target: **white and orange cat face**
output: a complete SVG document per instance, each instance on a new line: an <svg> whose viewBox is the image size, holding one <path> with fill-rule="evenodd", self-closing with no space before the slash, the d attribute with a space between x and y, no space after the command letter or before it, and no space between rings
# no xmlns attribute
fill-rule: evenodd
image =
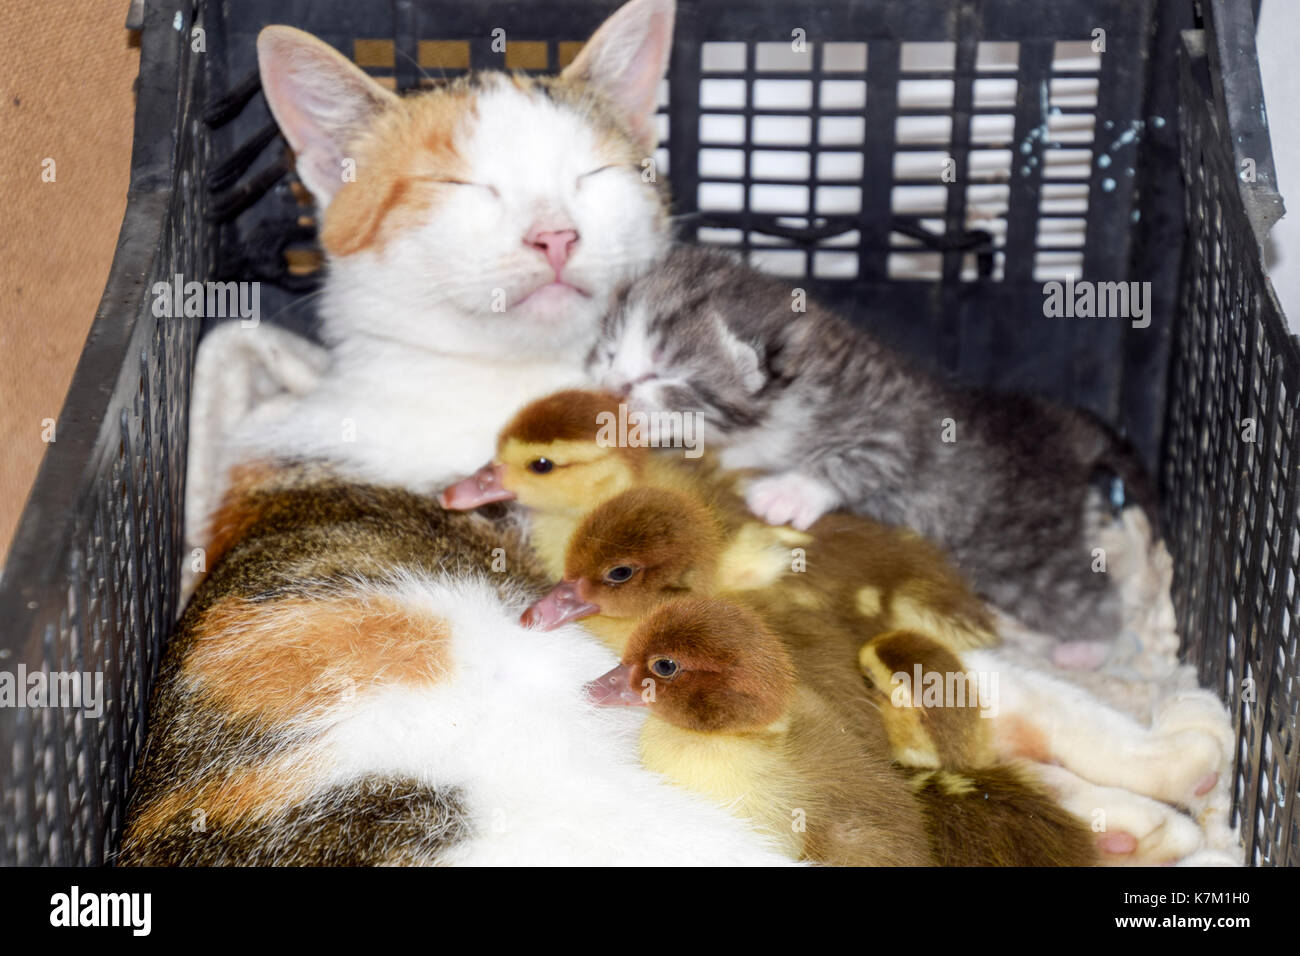
<svg viewBox="0 0 1300 956"><path fill-rule="evenodd" d="M258 37L259 62L267 101L296 156L298 174L323 209L320 237L329 258L330 280L322 309L327 335L337 341L370 334L442 352L491 358L565 356L588 345L619 284L648 267L666 245L668 224L662 188L642 174L655 145L654 118L657 89L671 51L673 0L633 0L612 15L559 77L537 79L481 72L444 87L404 98L387 91L323 42L290 27L269 27Z"/></svg>

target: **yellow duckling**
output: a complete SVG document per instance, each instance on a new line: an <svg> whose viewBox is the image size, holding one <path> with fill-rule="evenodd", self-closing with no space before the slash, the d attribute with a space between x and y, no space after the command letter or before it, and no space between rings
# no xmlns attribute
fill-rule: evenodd
<svg viewBox="0 0 1300 956"><path fill-rule="evenodd" d="M758 586L734 570L754 543L717 508L709 506L701 497L662 487L638 487L615 496L591 512L571 535L564 566L564 580L525 613L524 624L547 629L580 617L618 652L637 621L671 597L721 595L775 613L793 612L803 619L819 619L824 633L841 635L836 647L846 666L856 669L858 650L865 637L889 630L906 628L926 633L947 646L969 646L993 641L985 608L937 550L918 537L847 515L826 515L814 526L796 556L801 564ZM789 562L788 547L780 553Z"/></svg>
<svg viewBox="0 0 1300 956"><path fill-rule="evenodd" d="M616 420L622 399L614 393L576 389L563 391L539 399L523 407L500 432L496 458L473 475L445 489L439 497L443 507L453 510L470 510L495 501L515 500L529 510L531 519L530 539L542 563L558 578L563 572L565 551L573 531L590 511L622 492L635 487L664 487L713 498L719 506L723 501L722 488L708 480L714 469L709 461L692 463L670 454L657 454L647 446L631 447L606 438L604 429L611 416ZM730 507L738 514L748 513L738 495Z"/></svg>
<svg viewBox="0 0 1300 956"><path fill-rule="evenodd" d="M890 766L878 702L863 692L860 678L827 652L826 642L775 631L763 618L741 606L717 600L690 598L667 602L645 618L630 636L620 665L587 686L590 698L599 705L647 706L651 714L642 731L641 752L646 766L746 817L781 840L791 857L835 865L1092 865L1098 858L1090 830L1055 804L1013 765L997 765L966 771L905 771Z"/></svg>
<svg viewBox="0 0 1300 956"><path fill-rule="evenodd" d="M646 619L630 638L621 665L588 685L589 696L600 705L649 705L651 718L642 729L641 748L643 764L684 787L705 795L775 836L792 858L841 865L926 865L933 861L919 803L905 776L891 768L882 734L872 734L871 707L864 698L841 707L800 681L799 669L784 645L753 612L719 600L689 599L668 603Z"/></svg>
<svg viewBox="0 0 1300 956"><path fill-rule="evenodd" d="M834 608L864 636L883 628L909 628L927 633L951 647L987 646L996 642L987 610L939 549L914 534L847 513L827 514L806 532L768 525L753 518L735 484L744 476L719 473L707 456L696 461L665 451L618 443L607 431L618 418L621 398L613 393L571 389L535 401L521 409L500 433L496 459L478 473L442 492L443 506L460 510L513 498L529 509L532 518L531 541L544 566L556 577L566 577L569 546L581 526L586 534L617 543L629 529L628 523L594 518L596 509L608 517L612 499L631 490L654 489L675 494L688 531L701 555L687 553L688 564L702 556L709 566L696 577L718 591L774 589L781 599L807 607ZM552 610L576 611L584 604L571 589L556 594Z"/></svg>

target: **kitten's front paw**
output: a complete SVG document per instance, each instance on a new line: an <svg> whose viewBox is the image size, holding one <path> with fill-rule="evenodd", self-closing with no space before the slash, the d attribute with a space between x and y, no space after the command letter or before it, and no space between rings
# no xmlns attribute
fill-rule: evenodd
<svg viewBox="0 0 1300 956"><path fill-rule="evenodd" d="M753 513L768 523L775 525L789 524L800 530L806 530L824 514L839 504L838 496L835 491L824 484L799 472L788 472L757 479L750 484L745 494L746 502Z"/></svg>

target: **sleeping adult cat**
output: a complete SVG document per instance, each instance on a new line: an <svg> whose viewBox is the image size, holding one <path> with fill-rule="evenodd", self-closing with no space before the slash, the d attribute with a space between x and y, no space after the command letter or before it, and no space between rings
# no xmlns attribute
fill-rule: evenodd
<svg viewBox="0 0 1300 956"><path fill-rule="evenodd" d="M265 95L296 156L298 173L318 202L329 271L321 306L329 362L300 361L301 391L241 423L223 452L209 461L225 490L204 543L210 571L185 611L161 668L123 846L122 862L155 864L772 863L782 860L744 823L640 769L628 730L598 721L579 692L602 648L574 633L548 647L514 622L541 582L513 528L447 514L419 491L469 470L490 452L496 431L520 402L580 377L581 357L616 284L653 261L663 244L666 220L659 188L641 179L641 157L653 150L656 89L669 58L672 0L633 0L610 19L562 76L535 80L486 72L408 99L395 97L318 39L284 26L263 30L257 45ZM234 326L204 344L203 368L220 367L223 350L263 332ZM246 348L273 355L289 343L274 335Z"/></svg>
<svg viewBox="0 0 1300 956"><path fill-rule="evenodd" d="M322 211L319 233L329 266L318 309L331 365L307 398L239 424L217 469L263 450L285 455L327 457L352 477L431 489L491 456L495 434L513 411L530 399L582 379L582 360L619 284L649 267L666 247L668 224L665 188L644 175L642 160L654 153L656 93L668 59L674 6L671 0L641 0L627 5L559 77L533 77L479 71L433 91L403 98L389 92L321 41L288 27L267 28L258 39L266 100L296 156L297 172ZM245 341L265 330L222 326L213 335Z"/></svg>

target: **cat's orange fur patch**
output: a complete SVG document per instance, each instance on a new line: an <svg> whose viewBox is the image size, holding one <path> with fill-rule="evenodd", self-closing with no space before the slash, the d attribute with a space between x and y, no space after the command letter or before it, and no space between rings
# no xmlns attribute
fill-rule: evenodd
<svg viewBox="0 0 1300 956"><path fill-rule="evenodd" d="M146 834L162 828L177 817L190 818L193 824L205 826L233 821L248 823L264 818L300 802L310 794L315 785L311 763L300 756L276 761L220 779L174 790L141 810L130 827L133 833Z"/></svg>
<svg viewBox="0 0 1300 956"><path fill-rule="evenodd" d="M234 467L231 471L227 486L220 505L210 519L205 564L210 570L234 544L243 537L264 512L264 504L253 498L253 493L272 479L278 470L275 466L262 462L251 462Z"/></svg>
<svg viewBox="0 0 1300 956"><path fill-rule="evenodd" d="M450 627L443 619L415 610L388 596L354 594L320 599L292 597L266 603L233 597L220 600L205 612L198 625L195 645L185 662L185 676L235 716L252 716L274 723L312 718L372 687L397 684L428 685L440 682L451 670Z"/></svg>
<svg viewBox="0 0 1300 956"><path fill-rule="evenodd" d="M996 749L1000 756L1007 758L1019 757L1042 763L1050 763L1052 759L1050 743L1042 730L1021 717L1010 715L995 722Z"/></svg>
<svg viewBox="0 0 1300 956"><path fill-rule="evenodd" d="M446 191L458 187L434 181L471 179L457 142L462 121L474 111L477 101L470 90L454 88L434 91L401 100L377 117L370 130L354 146L355 180L344 183L326 210L320 234L322 246L332 255L345 256L367 249L378 249L402 229L415 225Z"/></svg>

